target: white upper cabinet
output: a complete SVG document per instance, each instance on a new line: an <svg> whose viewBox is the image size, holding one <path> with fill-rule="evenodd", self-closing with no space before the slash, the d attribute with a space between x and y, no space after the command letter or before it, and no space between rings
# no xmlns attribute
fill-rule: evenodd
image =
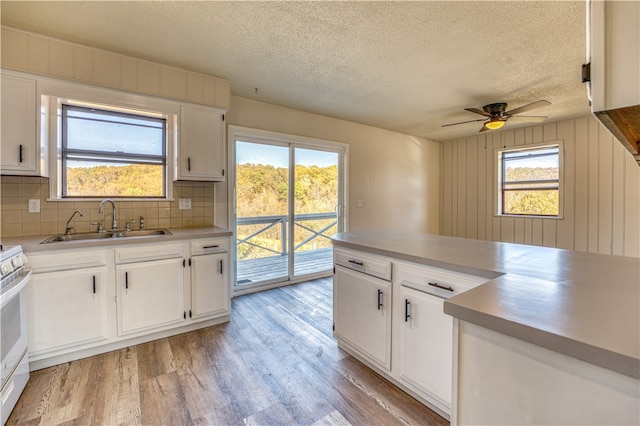
<svg viewBox="0 0 640 426"><path fill-rule="evenodd" d="M629 2L619 1L590 1L590 39L591 89L592 107L595 112L640 105L640 2L634 1Z"/></svg>
<svg viewBox="0 0 640 426"><path fill-rule="evenodd" d="M224 111L213 108L185 105L180 106L180 124L175 163L176 168L175 175L175 180L208 181L225 181L225 173L224 124Z"/></svg>
<svg viewBox="0 0 640 426"><path fill-rule="evenodd" d="M25 175L36 176L45 175L40 159L41 151L37 135L36 80L9 74L3 71L1 77L1 143L0 172L5 175Z"/></svg>

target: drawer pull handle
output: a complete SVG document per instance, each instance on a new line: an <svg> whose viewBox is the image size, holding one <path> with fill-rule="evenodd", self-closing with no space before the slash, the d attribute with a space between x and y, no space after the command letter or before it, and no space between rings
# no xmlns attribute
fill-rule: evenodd
<svg viewBox="0 0 640 426"><path fill-rule="evenodd" d="M433 283L429 282L428 285L439 288L445 290L453 292L454 290L452 287L448 286L443 286L439 284L435 283Z"/></svg>
<svg viewBox="0 0 640 426"><path fill-rule="evenodd" d="M383 305L383 291L380 289L378 289L377 292L378 299L377 300L377 309L380 311Z"/></svg>
<svg viewBox="0 0 640 426"><path fill-rule="evenodd" d="M410 302L408 299L405 299L405 322L408 322L409 318L411 318L411 316L409 312L409 308L411 303Z"/></svg>
<svg viewBox="0 0 640 426"><path fill-rule="evenodd" d="M360 266L364 266L364 262L359 261L355 260L351 260L351 259L347 261L350 263L355 264Z"/></svg>
<svg viewBox="0 0 640 426"><path fill-rule="evenodd" d="M209 245L207 246L203 246L203 250L204 249L219 248L219 245Z"/></svg>

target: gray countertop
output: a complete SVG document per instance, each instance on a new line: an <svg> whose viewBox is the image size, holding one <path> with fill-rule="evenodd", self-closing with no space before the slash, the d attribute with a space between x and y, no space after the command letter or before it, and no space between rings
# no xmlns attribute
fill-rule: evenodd
<svg viewBox="0 0 640 426"><path fill-rule="evenodd" d="M137 237L115 238L109 238L94 240L84 240L60 242L45 244L41 244L42 241L52 235L7 238L3 238L2 242L3 246L21 245L26 254L47 251L53 251L65 249L84 248L96 248L111 247L126 244L134 244L156 242L163 242L196 238L205 238L224 237L231 236L232 232L226 229L218 227L207 227L204 228L169 229L172 235L164 235Z"/></svg>
<svg viewBox="0 0 640 426"><path fill-rule="evenodd" d="M422 234L384 231L361 231L336 234L333 238L334 245L361 250L385 256L490 278L489 282L445 301L444 312L458 318L519 339L635 378L640 380L640 259L634 258L587 253L551 248Z"/></svg>

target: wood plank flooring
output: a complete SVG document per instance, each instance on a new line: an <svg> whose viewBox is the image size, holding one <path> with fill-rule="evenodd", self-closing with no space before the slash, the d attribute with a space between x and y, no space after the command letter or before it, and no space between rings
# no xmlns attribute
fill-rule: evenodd
<svg viewBox="0 0 640 426"><path fill-rule="evenodd" d="M30 381L7 424L44 425L114 425L118 424L171 425L391 425L399 424L446 425L447 421L386 381L337 347L332 335L332 280L328 278L234 298L231 322L32 372Z"/></svg>

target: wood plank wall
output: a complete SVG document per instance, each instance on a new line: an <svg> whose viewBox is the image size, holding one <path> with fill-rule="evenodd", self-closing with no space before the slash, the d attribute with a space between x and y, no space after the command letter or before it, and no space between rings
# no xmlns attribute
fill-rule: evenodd
<svg viewBox="0 0 640 426"><path fill-rule="evenodd" d="M467 238L528 244L569 249L580 251L636 257L640 257L640 168L624 147L593 117L589 116L554 123L498 132L488 132L471 137L443 142L441 154L441 234ZM495 158L497 148L557 141L564 141L563 184L562 189L563 219L497 217L494 212L496 203Z"/></svg>

